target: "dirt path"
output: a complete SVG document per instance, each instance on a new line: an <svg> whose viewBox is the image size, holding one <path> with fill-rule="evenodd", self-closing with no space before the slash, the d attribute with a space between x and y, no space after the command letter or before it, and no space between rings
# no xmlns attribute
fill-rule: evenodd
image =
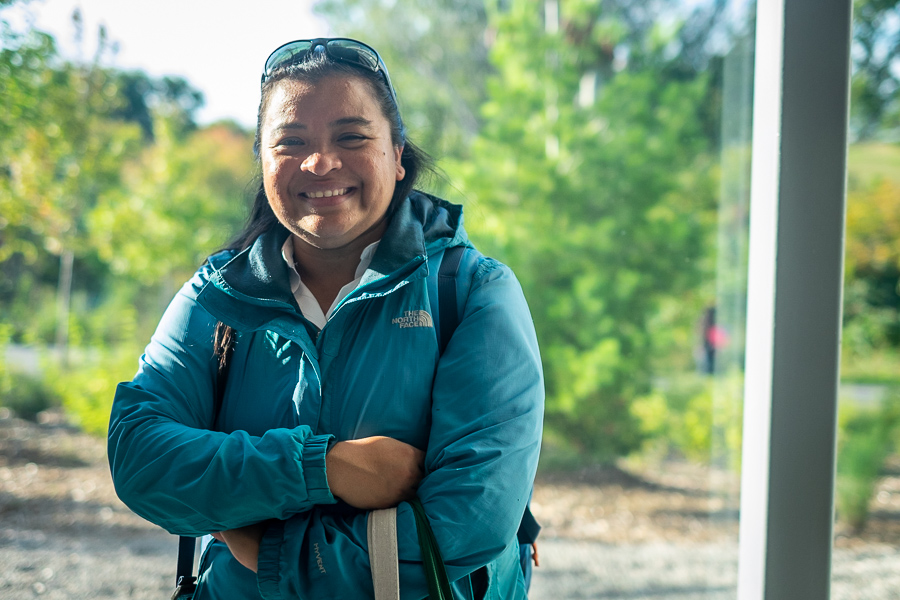
<svg viewBox="0 0 900 600"><path fill-rule="evenodd" d="M12 600L38 597L52 599L109 598L159 599L167 597L173 587L169 575L174 575L174 537L134 515L115 496L106 464L104 443L62 424L57 417L46 418L43 425L0 416L0 598Z"/></svg>
<svg viewBox="0 0 900 600"><path fill-rule="evenodd" d="M737 496L735 482L685 465L668 465L666 470L640 478L612 468L541 477L534 491L533 510L544 526L541 545L543 567L536 571L531 593L532 600L570 598L627 598L631 600L713 600L733 598L736 575ZM107 467L104 442L67 426L58 415L43 415L41 424L18 420L0 410L0 597L4 600L34 599L159 599L169 597L174 573L176 538L132 514L115 496ZM839 535L835 557L835 600L896 598L900 583L900 468L883 480L875 501L873 520L862 536Z"/></svg>

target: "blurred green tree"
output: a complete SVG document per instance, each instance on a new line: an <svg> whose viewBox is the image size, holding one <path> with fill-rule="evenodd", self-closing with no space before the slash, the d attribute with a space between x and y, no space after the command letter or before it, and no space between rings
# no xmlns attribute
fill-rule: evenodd
<svg viewBox="0 0 900 600"><path fill-rule="evenodd" d="M438 158L465 158L470 144L486 121L480 107L487 101L487 81L498 72L489 54L497 34L497 25L488 14L504 12L511 3L505 0L321 0L315 4L315 11L328 22L337 35L357 37L378 49L391 71L413 139ZM607 76L612 75L613 51L628 55L633 67L644 61L662 60L660 66L672 77L690 77L709 66L709 32L722 24L725 0L704 0L685 11L678 0L594 0L567 4L573 14L583 7L602 12L600 27L573 18L566 24L573 40L588 35L616 34L616 43L595 43L596 65ZM643 53L643 47L653 36L661 33L669 37L665 53ZM659 25L660 16L673 17L679 22L665 34ZM539 2L533 6L538 15L543 14L544 6Z"/></svg>
<svg viewBox="0 0 900 600"><path fill-rule="evenodd" d="M889 181L875 179L869 185L849 191L847 210L847 236L845 256L844 348L849 354L867 355L874 351L900 346L900 187Z"/></svg>
<svg viewBox="0 0 900 600"><path fill-rule="evenodd" d="M89 64L62 59L51 36L35 31L17 33L3 23L0 56L0 87L6 110L0 114L0 215L0 302L5 318L16 325L11 338L66 345L73 317L68 314L74 292L79 295L80 321L72 332L80 338L99 327L108 342L110 332L89 315L93 307L103 306L108 315L115 312L110 301L125 309L140 295L137 290L158 287L167 297L175 285L160 273L185 278L202 261L203 256L223 244L244 212L243 189L252 172L251 138L245 131L226 125L198 131L193 116L203 97L181 78L152 79L142 72L124 72L103 66L112 46L101 28L97 53ZM140 212L130 221L122 215L139 204ZM76 12L72 20L77 29L81 22ZM153 315L161 302L154 296ZM143 254L136 247L143 242Z"/></svg>
<svg viewBox="0 0 900 600"><path fill-rule="evenodd" d="M46 366L42 378L83 426L99 431L105 427L115 385L133 374L138 355L177 285L190 276L206 255L223 245L245 213L244 188L253 175L252 134L226 122L198 129L193 117L203 98L185 80L174 78L153 79L141 72L124 72L105 66L111 47L101 28L98 54L89 62L74 62L60 57L53 37L37 31L16 32L6 25L0 12L0 93L6 110L0 111L0 326L3 342L80 347L69 365ZM0 394L6 393L9 378L0 372ZM77 29L81 22L76 12L72 20Z"/></svg>
<svg viewBox="0 0 900 600"><path fill-rule="evenodd" d="M114 275L163 284L166 296L191 275L207 256L220 247L237 231L246 215L245 190L253 176L252 136L247 132L224 123L203 127L181 137L179 115L171 116L157 115L154 124L155 142L144 149L141 158L125 166L122 185L110 190L100 198L88 217L93 244Z"/></svg>
<svg viewBox="0 0 900 600"><path fill-rule="evenodd" d="M4 216L0 228L0 260L7 260L15 253L21 254L25 265L53 256L59 260L56 344L64 348L68 338L69 307L75 258L90 256L85 217L101 193L118 185L121 162L139 148L139 132L135 126L111 120L106 116L118 105L117 89L108 72L97 65L107 43L104 30L100 31L100 48L93 64L81 65L61 60L51 37L37 32L20 35L13 34L4 26L3 48L0 52L0 80L7 109L0 121L2 136L0 143L0 211Z"/></svg>
<svg viewBox="0 0 900 600"><path fill-rule="evenodd" d="M397 87L405 122L414 141L438 157L459 157L465 155L470 141L483 123L478 109L485 100L485 78L495 70L488 59L490 32L484 0L322 0L315 5L316 12L329 22L338 35L355 37L375 47L383 57L391 72L392 81Z"/></svg>
<svg viewBox="0 0 900 600"><path fill-rule="evenodd" d="M192 87L184 78L167 76L156 79L141 71L112 72L117 88L117 93L121 98L121 103L110 113L111 117L138 123L141 127L145 140L152 141L154 137L154 111L163 111L169 115L170 127L174 126L177 135L185 135L196 128L194 117L196 111L202 106L204 101L202 93Z"/></svg>
<svg viewBox="0 0 900 600"><path fill-rule="evenodd" d="M586 453L607 461L636 449L641 441L640 427L632 403L650 393L654 336L648 324L664 299L694 294L710 268L715 215L716 178L709 125L714 88L710 74L669 56L673 44L679 46L678 26L647 25L639 37L622 13L606 10L611 3L590 1L559 5L559 14L545 12L546 4L532 0L512 0L491 14L497 37L490 53L498 75L489 80L487 103L483 106L484 128L473 144L470 159L447 168L463 182L463 190L476 206L469 227L483 249L507 260L518 274L534 314L544 360L548 394L546 423ZM682 322L690 328L698 315L686 301Z"/></svg>
<svg viewBox="0 0 900 600"><path fill-rule="evenodd" d="M854 0L853 38L851 96L851 129L861 141L892 131L895 139L900 125L900 101L897 96L900 91L900 0Z"/></svg>

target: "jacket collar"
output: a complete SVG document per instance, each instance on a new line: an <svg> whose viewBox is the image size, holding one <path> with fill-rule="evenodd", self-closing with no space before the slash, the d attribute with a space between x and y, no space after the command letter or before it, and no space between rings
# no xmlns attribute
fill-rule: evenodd
<svg viewBox="0 0 900 600"><path fill-rule="evenodd" d="M415 261L424 261L427 257L429 246L440 240L451 238L455 232L455 223L461 221L461 211L459 207L415 191L408 199L397 206L367 273L363 279L363 284L403 271L406 266ZM450 209L456 214L451 215Z"/></svg>
<svg viewBox="0 0 900 600"><path fill-rule="evenodd" d="M288 269L281 254L281 248L289 232L280 223L260 236L249 247L221 265L224 256L212 258L210 262L214 269L210 279L212 289L204 289L198 300L214 317L240 328L260 328L279 313L287 312L295 315L298 311L291 289ZM426 194L415 192L397 206L373 259L360 284L389 288L394 286L399 279L423 277L427 275L427 255L441 248L465 241L461 207ZM266 310L252 310L252 305Z"/></svg>

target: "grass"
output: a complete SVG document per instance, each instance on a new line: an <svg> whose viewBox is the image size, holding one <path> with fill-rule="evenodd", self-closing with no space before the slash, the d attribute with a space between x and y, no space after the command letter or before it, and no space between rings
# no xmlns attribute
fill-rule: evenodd
<svg viewBox="0 0 900 600"><path fill-rule="evenodd" d="M837 513L840 520L846 523L856 532L862 531L868 518L873 494L887 458L896 450L896 438L900 425L900 395L897 390L893 390L879 408L865 408L849 405L843 405L839 418L839 439L837 463L836 494Z"/></svg>
<svg viewBox="0 0 900 600"><path fill-rule="evenodd" d="M882 179L890 181L896 185L900 185L900 145L877 142L867 142L849 146L848 153L848 179L851 189L857 186L866 185L874 179Z"/></svg>
<svg viewBox="0 0 900 600"><path fill-rule="evenodd" d="M893 386L900 386L900 353L895 349L883 349L868 353L864 356L856 356L848 352L844 352L841 359L841 383L869 384Z"/></svg>

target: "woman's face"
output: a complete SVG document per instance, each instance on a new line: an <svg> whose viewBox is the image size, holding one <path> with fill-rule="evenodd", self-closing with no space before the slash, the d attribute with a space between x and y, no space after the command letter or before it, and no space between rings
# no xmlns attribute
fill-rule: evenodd
<svg viewBox="0 0 900 600"><path fill-rule="evenodd" d="M260 151L264 189L276 217L300 240L316 248L328 250L343 248L352 244L362 247L380 239L396 182L404 178L405 171L400 162L402 148L392 144L389 123L382 113L368 83L360 77L327 76L314 84L284 79L273 89L261 124Z"/></svg>

